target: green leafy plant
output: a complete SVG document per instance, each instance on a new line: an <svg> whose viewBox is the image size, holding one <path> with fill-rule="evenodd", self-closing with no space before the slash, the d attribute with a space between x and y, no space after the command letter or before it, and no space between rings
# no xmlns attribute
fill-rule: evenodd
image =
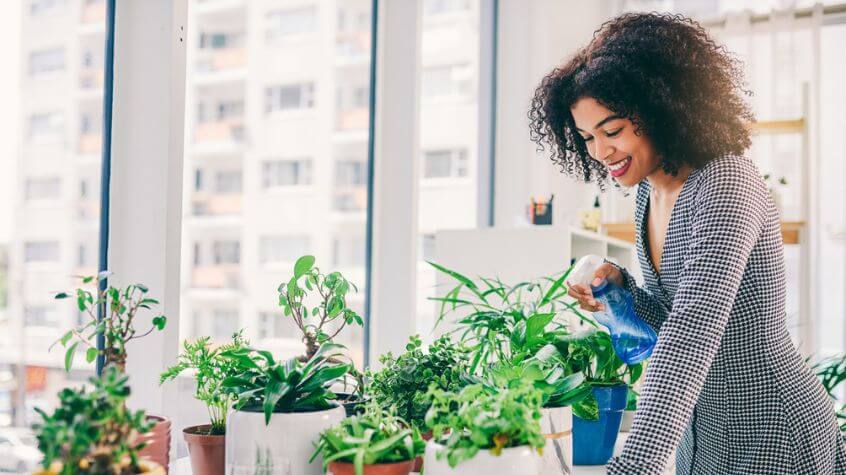
<svg viewBox="0 0 846 475"><path fill-rule="evenodd" d="M633 399L636 395L631 387L642 376L644 362L633 365L626 365L616 354L612 345L610 335L606 332L592 329L578 334L559 337L554 344L561 355L561 360L564 364L566 374L581 373L585 376L585 383L591 387L598 386L611 386L623 384L629 386L629 405L633 406ZM584 419L595 420L598 416L598 412L595 399L591 394L573 406L574 414Z"/></svg>
<svg viewBox="0 0 846 475"><path fill-rule="evenodd" d="M110 287L99 289L99 283L109 277L110 273L102 272L96 276L83 277L81 283L94 286L94 292L79 287L73 294L62 292L54 297L59 300L75 298L77 309L86 317L87 322L68 331L52 345L59 343L66 348L64 361L66 370L70 370L75 353L81 342L86 348L86 361L93 362L101 353L105 360L104 366L114 366L121 372L125 371L127 354L126 345L131 341L145 336L156 330L164 330L166 323L166 317L162 315L154 317L150 328L145 332L139 334L135 326L137 315L142 309L151 310L153 305L158 305L158 300L147 296L148 288L141 284L131 284L123 288ZM98 350L96 340L98 334L103 334L105 343L102 350ZM102 315L102 320L98 320L98 309Z"/></svg>
<svg viewBox="0 0 846 475"><path fill-rule="evenodd" d="M319 455L323 456L324 472L327 468L329 463L334 461L350 463L354 465L356 475L363 475L365 465L408 461L423 454L425 443L417 429L392 413L384 409L374 401L366 405L364 413L344 419L340 424L325 431L321 435L310 461L311 462Z"/></svg>
<svg viewBox="0 0 846 475"><path fill-rule="evenodd" d="M840 354L825 358L812 364L812 367L819 378L823 386L834 402L837 401L836 391L846 379L846 354ZM837 404L836 414L842 435L846 436L846 404Z"/></svg>
<svg viewBox="0 0 846 475"><path fill-rule="evenodd" d="M398 416L417 427L421 427L431 403L427 395L430 385L434 385L442 390L455 391L463 385L462 376L467 370L467 353L463 348L452 343L448 337L444 336L436 340L429 346L428 351L424 351L421 339L416 335L409 338L405 353L396 358L389 352L379 358L383 369L369 373L369 392L372 398L384 408L394 408Z"/></svg>
<svg viewBox="0 0 846 475"><path fill-rule="evenodd" d="M543 397L540 391L528 384L522 384L491 392L482 385L468 385L456 393L442 390L433 386L428 394L433 403L426 416L426 424L433 429L433 440L445 446L445 450L438 454L439 459L446 458L450 466L454 467L462 461L473 458L480 450L488 450L495 455L500 455L503 449L521 446L530 446L540 452L546 443L540 429L541 407Z"/></svg>
<svg viewBox="0 0 846 475"><path fill-rule="evenodd" d="M209 435L221 435L225 433L227 412L234 403L236 399L234 395L223 390L223 380L237 369L235 360L222 356L225 352L241 350L249 345L248 341L243 338L243 330L233 334L231 342L224 345L215 347L209 337L203 337L193 341L186 340L183 344L183 350L177 357L177 363L161 374L160 384L174 379L180 374L188 370L193 370L196 383L195 398L203 402L207 407L211 425Z"/></svg>
<svg viewBox="0 0 846 475"><path fill-rule="evenodd" d="M137 435L147 432L153 426L146 419L143 411L130 411L124 406L131 390L126 384L128 378L113 367L108 367L100 378L92 377L90 381L91 389L64 389L59 394L59 405L51 415L36 407L43 421L35 427L39 448L45 454L41 464L47 473L93 475L121 475L139 473L138 452L142 446L134 444Z"/></svg>
<svg viewBox="0 0 846 475"><path fill-rule="evenodd" d="M458 283L443 296L429 299L441 303L436 325L442 324L448 316L457 314L453 321L455 328L452 333L457 334L459 340L468 347L473 355L470 366L470 372L475 373L487 365L513 359L519 361L531 356L545 346L568 334L567 321L571 315L593 327L597 324L591 319L579 312L577 302L567 296L567 290L564 284L571 271L572 267L560 275L509 285L496 278L479 277L477 282L455 271L434 263L428 262L437 270L449 276Z"/></svg>
<svg viewBox="0 0 846 475"><path fill-rule="evenodd" d="M332 407L335 396L330 390L330 386L349 372L352 365L338 362L339 350L344 349L342 345L331 343L324 343L307 362L303 362L296 358L278 362L270 352L247 347L229 349L220 353L233 365L231 374L222 381L222 389L235 398L235 408L248 410L260 409L264 412L265 422L269 423L271 417L274 412L304 412L328 409Z"/></svg>
<svg viewBox="0 0 846 475"><path fill-rule="evenodd" d="M363 325L363 320L358 314L347 306L346 299L350 290L357 291L357 287L337 272L323 274L315 264L315 258L309 255L299 257L294 266L294 274L288 281L278 285L279 304L283 309L285 316L291 318L302 334L303 341L306 346L306 353L302 360L311 359L321 344L332 341L348 324ZM316 296L319 301L310 308L307 301L308 295ZM337 327L330 332L329 328L333 325Z"/></svg>
<svg viewBox="0 0 846 475"><path fill-rule="evenodd" d="M550 344L544 347L531 357L520 361L505 361L494 364L487 368L481 377L475 376L467 376L468 380L477 384L483 384L491 391L495 391L501 388L508 388L527 384L531 385L542 393L542 407L562 407L574 405L590 397L591 389L582 373L578 372L567 374L566 365L556 347Z"/></svg>

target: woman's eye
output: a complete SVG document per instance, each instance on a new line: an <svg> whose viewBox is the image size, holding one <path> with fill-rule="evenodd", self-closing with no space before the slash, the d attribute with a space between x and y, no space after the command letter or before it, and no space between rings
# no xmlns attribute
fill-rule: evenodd
<svg viewBox="0 0 846 475"><path fill-rule="evenodd" d="M605 135L608 137L613 137L618 135L622 130L622 128L620 128L613 131L606 132Z"/></svg>
<svg viewBox="0 0 846 475"><path fill-rule="evenodd" d="M582 138L585 143L589 142L593 140L593 138L592 136L586 137L583 136Z"/></svg>

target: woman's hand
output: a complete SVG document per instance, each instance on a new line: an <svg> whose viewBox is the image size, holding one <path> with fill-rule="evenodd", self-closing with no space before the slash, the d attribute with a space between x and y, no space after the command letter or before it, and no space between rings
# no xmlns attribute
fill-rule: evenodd
<svg viewBox="0 0 846 475"><path fill-rule="evenodd" d="M592 312L604 311L604 305L594 299L590 287L582 284L572 284L568 283L568 295L576 299L579 303L581 309ZM623 276L621 271L615 266L606 262L598 267L594 275L594 279L591 285L595 286L600 284L603 279L607 279L612 283L622 287L623 281Z"/></svg>

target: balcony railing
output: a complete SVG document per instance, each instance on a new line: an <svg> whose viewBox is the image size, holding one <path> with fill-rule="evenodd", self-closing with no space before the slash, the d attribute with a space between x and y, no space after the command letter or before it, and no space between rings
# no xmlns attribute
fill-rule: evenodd
<svg viewBox="0 0 846 475"><path fill-rule="evenodd" d="M198 53L197 65L196 66L198 72L218 72L239 69L245 67L246 63L246 50L242 47L232 48L214 49L210 48L206 49L201 49Z"/></svg>
<svg viewBox="0 0 846 475"><path fill-rule="evenodd" d="M219 265L212 265L195 267L192 271L191 282L192 287L196 288L215 289L237 289L241 286L239 266L236 264L223 264Z"/></svg>
<svg viewBox="0 0 846 475"><path fill-rule="evenodd" d="M243 142L244 136L244 126L243 119L238 118L236 119L225 119L217 121L198 123L195 128L194 137L194 142Z"/></svg>
<svg viewBox="0 0 846 475"><path fill-rule="evenodd" d="M192 214L195 216L216 216L237 215L241 213L242 207L242 196L236 193L218 194L212 194L197 192L192 197Z"/></svg>
<svg viewBox="0 0 846 475"><path fill-rule="evenodd" d="M369 110L365 107L360 108L350 109L340 109L337 114L336 125L337 130L342 131L367 129L369 121Z"/></svg>

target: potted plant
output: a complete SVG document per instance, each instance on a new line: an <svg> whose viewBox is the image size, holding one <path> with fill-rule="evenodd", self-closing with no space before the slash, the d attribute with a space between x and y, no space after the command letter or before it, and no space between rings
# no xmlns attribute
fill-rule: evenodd
<svg viewBox="0 0 846 475"><path fill-rule="evenodd" d="M431 299L441 303L438 324L442 323L450 314L459 314L453 321L453 331L471 350L471 373L484 379L490 378L489 372L494 369L500 382L528 376L545 395L541 426L547 441L547 449L544 453L541 470L545 474L569 473L572 469L572 404L579 403L584 404L591 392L591 387L578 368L565 363L566 355L557 350L562 341L572 340L571 326L583 324L594 329L598 324L578 311L576 301L568 297L564 284L573 267L559 274L509 285L496 278L480 277L475 281L455 271L430 262L433 267L455 280L457 284L443 296Z"/></svg>
<svg viewBox="0 0 846 475"><path fill-rule="evenodd" d="M570 370L583 373L591 389L591 396L573 405L573 449L575 465L601 465L606 463L612 455L621 423L622 413L629 404L630 387L641 377L644 363L628 366L615 354L609 334L603 331L590 330L581 334L562 338L556 344Z"/></svg>
<svg viewBox="0 0 846 475"><path fill-rule="evenodd" d="M235 411L228 415L226 430L226 470L228 474L235 470L263 470L269 465L288 465L292 473L304 475L321 475L321 463L309 462L310 454L322 431L345 419L345 410L334 401L335 397L329 387L349 372L352 365L338 362L343 345L324 343L310 359L304 362L297 358L278 362L270 352L247 347L228 350L220 353L233 363L233 371L222 382L222 389L235 397Z"/></svg>
<svg viewBox="0 0 846 475"><path fill-rule="evenodd" d="M546 442L540 428L542 393L531 385L522 384L490 392L482 385L469 385L455 393L432 388L429 395L432 399L432 405L426 416L427 425L433 429L433 438L427 444L425 455L426 475L458 474L465 475L537 474L540 466L540 455Z"/></svg>
<svg viewBox="0 0 846 475"><path fill-rule="evenodd" d="M779 177L773 184L770 180L774 177L769 173L765 173L763 177L775 205L778 210L780 215L783 216L783 201L781 189L787 186L788 183L785 177Z"/></svg>
<svg viewBox="0 0 846 475"><path fill-rule="evenodd" d="M193 341L186 340L183 344L183 351L178 355L176 364L168 368L160 377L160 384L174 379L185 371L192 371L196 382L195 398L205 404L209 414L210 424L187 427L182 432L189 451L193 473L199 475L223 475L225 464L225 437L227 412L235 402L235 396L223 390L222 381L235 370L235 363L230 359L222 356L222 352L238 350L248 346L240 331L233 335L231 342L217 347L213 346L210 337L203 337Z"/></svg>
<svg viewBox="0 0 846 475"><path fill-rule="evenodd" d="M143 444L139 439L139 435L149 430L151 422L146 419L143 411L129 411L124 403L130 392L126 377L113 367L108 367L100 378L90 378L91 390L83 388L62 390L59 394L59 405L51 415L36 407L43 421L35 427L38 445L44 456L41 464L43 469L36 473L47 475L125 475L146 473L153 475L162 475L166 473L160 465L139 459L139 450Z"/></svg>
<svg viewBox="0 0 846 475"><path fill-rule="evenodd" d="M347 416L348 417L361 413L366 405L370 401L370 397L365 393L366 387L365 374L351 366L350 372L343 377L341 381L340 390L333 391L337 398L344 408Z"/></svg>
<svg viewBox="0 0 846 475"><path fill-rule="evenodd" d="M282 308L285 317L289 317L300 331L305 348L305 353L300 359L304 361L311 359L321 344L333 341L347 325L363 325L363 318L347 306L347 296L352 291L357 293L357 287L338 272L322 273L316 265L314 256L306 255L297 259L294 265L292 277L278 286L278 304ZM363 402L363 385L358 384L355 391L338 393L339 399L353 412L357 404Z"/></svg>
<svg viewBox="0 0 846 475"><path fill-rule="evenodd" d="M365 406L362 413L342 420L338 425L328 429L322 433L312 458L313 459L319 455L323 457L324 470L329 469L333 475L406 475L411 471L414 459L423 454L425 443L421 437L418 429L372 401Z"/></svg>
<svg viewBox="0 0 846 475"><path fill-rule="evenodd" d="M838 398L835 393L837 389L846 379L846 354L838 354L823 359L811 365L820 380L823 386L836 404L836 414L840 429L842 434L846 437L846 404L837 404Z"/></svg>
<svg viewBox="0 0 846 475"><path fill-rule="evenodd" d="M456 391L465 384L462 377L467 372L468 354L460 345L456 345L446 336L437 339L429 346L428 351L423 349L422 342L418 335L411 336L406 346L406 352L397 357L389 352L380 357L381 370L369 372L369 392L371 397L384 408L393 410L401 418L420 430L425 429L425 418L431 402L427 394L431 385L446 391ZM416 460L413 470L418 472L422 467L422 457ZM430 438L430 433L426 432L422 435L426 439Z"/></svg>
<svg viewBox="0 0 846 475"><path fill-rule="evenodd" d="M76 352L81 345L86 348L85 359L90 363L102 355L105 368L113 367L121 373L125 373L128 343L165 328L166 318L163 314L153 317L149 328L142 333L136 328L137 319L141 310L151 310L153 306L158 305L159 301L148 296L148 288L142 284L130 284L122 288L110 286L101 289L100 283L110 276L109 272L104 271L95 276L82 277L82 285L93 285L96 289L92 292L85 288L78 288L72 293L61 292L54 297L59 300L75 299L77 309L86 317L86 322L66 332L57 342L66 348L64 361L66 370L70 370ZM143 436L146 442L142 455L161 465L167 472L169 459L171 420L161 416L147 415L155 423L151 430ZM98 335L102 335L104 344L102 349L98 349L97 342Z"/></svg>

